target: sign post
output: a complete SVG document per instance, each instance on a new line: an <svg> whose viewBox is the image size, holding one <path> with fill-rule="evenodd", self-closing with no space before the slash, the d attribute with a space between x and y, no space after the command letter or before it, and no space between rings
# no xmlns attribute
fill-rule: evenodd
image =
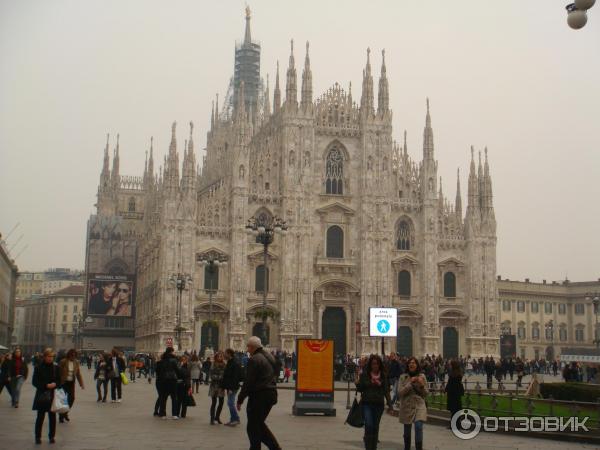
<svg viewBox="0 0 600 450"><path fill-rule="evenodd" d="M381 352L384 357L385 349L384 337L397 337L397 308L373 307L369 308L369 333L370 337L381 337Z"/></svg>
<svg viewBox="0 0 600 450"><path fill-rule="evenodd" d="M329 416L336 416L336 410L334 404L334 340L327 340L296 339L297 369L295 391L295 399L292 411L293 416L304 415L308 413L319 413Z"/></svg>

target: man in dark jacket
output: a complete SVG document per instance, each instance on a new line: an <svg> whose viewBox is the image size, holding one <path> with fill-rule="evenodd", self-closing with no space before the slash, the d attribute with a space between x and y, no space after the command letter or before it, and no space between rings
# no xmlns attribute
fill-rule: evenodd
<svg viewBox="0 0 600 450"><path fill-rule="evenodd" d="M156 375L155 382L155 386L157 393L157 398L155 403L154 412L153 416L159 416L160 405L163 393L162 372L162 366L163 362L160 358L155 364L155 369Z"/></svg>
<svg viewBox="0 0 600 450"><path fill-rule="evenodd" d="M179 369L177 359L175 356L173 347L167 347L165 352L161 360L160 373L157 378L161 378L161 390L162 395L160 401L159 416L166 420L166 405L168 397L171 396L172 414L172 419L178 419L177 386L177 379L181 377L179 373Z"/></svg>
<svg viewBox="0 0 600 450"><path fill-rule="evenodd" d="M125 373L125 360L121 356L116 348L113 348L110 356L107 361L107 372L109 375L111 386L111 402L116 403L120 403L122 398L122 386L121 373Z"/></svg>
<svg viewBox="0 0 600 450"><path fill-rule="evenodd" d="M252 355L248 362L246 370L246 377L237 401L237 410L239 411L246 397L248 397L247 414L247 432L250 443L250 450L260 450L263 442L269 450L280 450L281 448L275 437L265 423L271 409L277 402L276 378L277 374L277 366L274 357L263 349L260 338L253 336L247 341L247 350Z"/></svg>
<svg viewBox="0 0 600 450"><path fill-rule="evenodd" d="M223 378L221 382L221 387L227 392L227 404L230 411L230 421L224 425L231 426L240 425L240 419L235 406L235 399L240 385L241 375L241 366L236 360L234 351L229 348L225 350L225 356L227 363L224 372Z"/></svg>

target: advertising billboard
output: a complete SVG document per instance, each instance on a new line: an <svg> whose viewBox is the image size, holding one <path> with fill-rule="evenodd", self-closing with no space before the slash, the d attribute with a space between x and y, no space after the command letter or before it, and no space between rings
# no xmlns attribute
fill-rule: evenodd
<svg viewBox="0 0 600 450"><path fill-rule="evenodd" d="M333 406L334 396L334 340L309 339L296 339L297 355L297 368L295 394L295 402L293 406L293 415L300 415L311 413L321 413L327 415L335 415L335 410Z"/></svg>
<svg viewBox="0 0 600 450"><path fill-rule="evenodd" d="M90 274L88 278L87 294L88 296L87 315L128 317L132 317L133 313L133 307L135 296L135 275L130 275Z"/></svg>
<svg viewBox="0 0 600 450"><path fill-rule="evenodd" d="M369 310L369 333L370 337L397 337L397 308L371 307Z"/></svg>

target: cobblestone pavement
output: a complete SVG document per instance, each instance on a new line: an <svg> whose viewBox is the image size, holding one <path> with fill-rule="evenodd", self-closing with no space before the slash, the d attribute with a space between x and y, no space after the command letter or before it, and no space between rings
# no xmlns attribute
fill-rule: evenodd
<svg viewBox="0 0 600 450"><path fill-rule="evenodd" d="M96 394L91 371L83 369L87 388L83 391L77 388L74 408L70 415L71 422L57 425L56 444L51 446L46 440L47 428L45 423L42 445L33 445L33 431L34 413L31 409L34 390L29 379L23 387L20 409L11 409L7 393L0 395L0 449L17 450L48 448L81 450L180 449L248 449L245 427L245 410L242 416L242 425L232 429L221 425L211 426L209 422L209 402L206 386L201 386L200 393L195 395L198 407L188 409L188 418L181 420L162 420L151 416L156 395L154 385L141 380L123 387L123 402L118 404L106 403L96 403ZM267 421L285 450L358 450L362 448L362 431L343 424L346 414L346 393L336 392L337 417L308 416L296 417L291 414L293 399L293 390L281 390L278 402ZM508 449L561 449L596 448L595 446L529 438L518 434L504 434L484 433L469 441L461 441L453 436L445 427L427 424L425 428L425 449L497 450ZM384 414L381 425L380 450L402 449L402 434L401 427L396 418ZM225 406L221 419L228 419L228 412Z"/></svg>

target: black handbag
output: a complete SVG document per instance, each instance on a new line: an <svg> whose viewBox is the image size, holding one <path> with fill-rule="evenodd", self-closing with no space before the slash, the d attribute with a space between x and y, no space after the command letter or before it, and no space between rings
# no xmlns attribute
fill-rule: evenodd
<svg viewBox="0 0 600 450"><path fill-rule="evenodd" d="M192 394L188 394L185 399L186 405L188 407L196 407L196 403L194 398Z"/></svg>
<svg viewBox="0 0 600 450"><path fill-rule="evenodd" d="M360 428L364 427L364 420L361 406L357 399L355 394L354 400L347 417L345 423L353 427Z"/></svg>
<svg viewBox="0 0 600 450"><path fill-rule="evenodd" d="M40 408L43 409L50 409L53 399L53 391L51 390L45 390L40 393L40 394L37 402Z"/></svg>

